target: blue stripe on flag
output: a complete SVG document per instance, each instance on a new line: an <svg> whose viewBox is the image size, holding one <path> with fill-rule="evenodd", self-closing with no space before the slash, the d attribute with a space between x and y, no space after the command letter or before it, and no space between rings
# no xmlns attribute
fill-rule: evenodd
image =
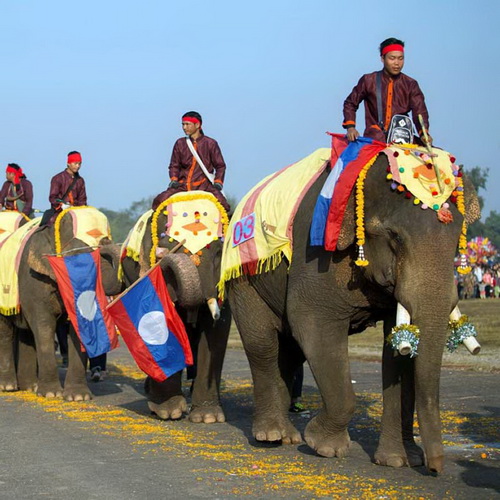
<svg viewBox="0 0 500 500"><path fill-rule="evenodd" d="M181 346L174 333L169 328L166 342L161 344L152 344L145 338L143 328L140 328L140 321L147 315L154 312L161 312L166 321L165 312L160 299L150 279L145 278L126 294L121 299L124 306L136 330L139 334L150 352L162 370L169 376L181 370L186 366L185 361L184 353Z"/></svg>
<svg viewBox="0 0 500 500"><path fill-rule="evenodd" d="M81 340L86 350L89 357L95 357L110 351L111 347L110 342L102 312L97 301L96 294L97 269L94 261L90 253L83 253L64 258L70 281L72 287L74 292L75 302L75 308ZM93 305L91 300L93 296Z"/></svg>

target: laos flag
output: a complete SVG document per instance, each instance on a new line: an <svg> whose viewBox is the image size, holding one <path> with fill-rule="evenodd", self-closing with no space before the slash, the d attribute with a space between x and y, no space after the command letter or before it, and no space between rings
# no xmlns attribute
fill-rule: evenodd
<svg viewBox="0 0 500 500"><path fill-rule="evenodd" d="M139 368L158 382L162 382L170 376L186 367L193 364L193 359L188 337L183 323L170 299L161 268L157 265L152 271L135 282L124 294L108 305L107 309L113 319Z"/></svg>
<svg viewBox="0 0 500 500"><path fill-rule="evenodd" d="M89 357L96 357L109 351L118 346L118 338L114 324L106 309L108 303L101 280L100 255L99 249L89 253L82 253L65 257L49 256L49 262L55 273L59 291L70 320Z"/></svg>

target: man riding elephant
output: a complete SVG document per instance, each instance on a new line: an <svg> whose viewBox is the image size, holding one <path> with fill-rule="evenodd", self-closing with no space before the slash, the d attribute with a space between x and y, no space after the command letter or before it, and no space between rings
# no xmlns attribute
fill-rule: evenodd
<svg viewBox="0 0 500 500"><path fill-rule="evenodd" d="M33 198L33 188L32 184L26 177L21 167L15 163L9 163L6 169L6 180L3 185L0 192L0 206L8 210L13 210L23 213L28 217L32 214Z"/></svg>
<svg viewBox="0 0 500 500"><path fill-rule="evenodd" d="M167 190L161 193L154 199L152 207L154 211L163 201L175 193L196 190L202 190L212 193L228 213L231 208L222 192L226 167L219 145L215 140L205 135L202 129L202 116L193 110L182 115L182 127L187 137L177 139L174 145L169 168L170 183Z"/></svg>
<svg viewBox="0 0 500 500"><path fill-rule="evenodd" d="M419 124L418 115L422 116L425 127L428 131L429 125L428 114L424 96L417 81L402 73L405 58L404 53L404 42L395 38L388 38L380 44L380 55L383 66L382 70L363 75L344 102L343 110L344 120L342 125L347 131L346 135L349 141L355 141L360 135L356 128L356 113L360 103L364 101L365 111L365 127L364 136L383 142L393 142L387 138L394 115L408 115L411 111L413 119L413 123L417 125L418 133L422 141L432 143L430 135L426 140L424 132Z"/></svg>

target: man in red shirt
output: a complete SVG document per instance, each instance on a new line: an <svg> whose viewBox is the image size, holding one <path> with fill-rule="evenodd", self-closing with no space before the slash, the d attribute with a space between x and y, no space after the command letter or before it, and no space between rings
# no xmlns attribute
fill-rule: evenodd
<svg viewBox="0 0 500 500"><path fill-rule="evenodd" d="M21 167L14 163L9 163L6 169L6 180L4 183L0 192L0 207L2 206L7 210L14 210L23 213L29 217L32 211L33 197L33 189L32 184L26 177Z"/></svg>
<svg viewBox="0 0 500 500"><path fill-rule="evenodd" d="M230 207L222 192L226 167L218 142L204 134L202 128L202 116L193 110L182 115L182 127L187 137L177 139L174 145L169 168L170 183L167 190L161 193L154 199L152 207L154 211L162 202L175 193L181 191L203 190L212 193L228 212ZM208 178L188 145L188 138L208 173L213 179Z"/></svg>
<svg viewBox="0 0 500 500"><path fill-rule="evenodd" d="M87 197L86 193L85 182L79 173L82 163L81 154L77 151L71 151L68 155L66 169L52 177L50 186L49 201L51 205L51 209L45 211L40 225L50 225L56 214L63 210L72 206L83 206L87 205Z"/></svg>
<svg viewBox="0 0 500 500"><path fill-rule="evenodd" d="M408 115L411 111L414 124L422 141L425 141L424 134L417 116L421 114L427 131L429 127L429 119L424 97L417 81L402 73L404 62L404 42L394 38L390 38L383 41L380 45L380 53L383 69L379 72L375 72L363 75L344 102L343 112L344 116L343 127L348 130L346 134L349 141L355 141L360 135L356 128L356 112L361 102L364 102L365 110L365 127L364 136L387 143L387 133L394 115ZM381 105L380 114L377 102L377 75L380 75L380 89ZM432 139L429 135L429 142L432 143Z"/></svg>

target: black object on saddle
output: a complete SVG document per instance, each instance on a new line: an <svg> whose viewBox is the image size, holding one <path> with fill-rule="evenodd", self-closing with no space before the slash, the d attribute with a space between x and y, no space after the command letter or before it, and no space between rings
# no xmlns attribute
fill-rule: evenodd
<svg viewBox="0 0 500 500"><path fill-rule="evenodd" d="M387 143L404 144L411 144L413 141L413 122L408 116L404 115L394 115L391 120L391 122L387 136Z"/></svg>

